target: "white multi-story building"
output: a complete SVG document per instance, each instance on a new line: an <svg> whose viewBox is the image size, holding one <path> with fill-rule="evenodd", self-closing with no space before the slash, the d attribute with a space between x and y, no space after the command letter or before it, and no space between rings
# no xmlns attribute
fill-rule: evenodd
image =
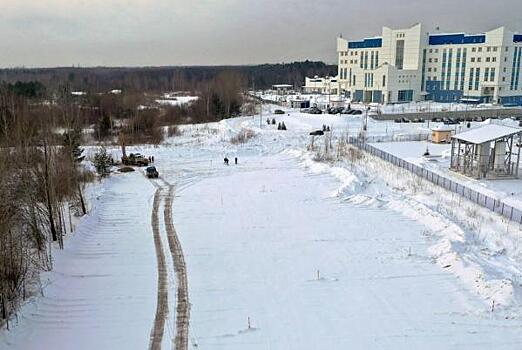
<svg viewBox="0 0 522 350"><path fill-rule="evenodd" d="M305 84L303 89L306 93L329 94L333 94L337 96L339 89L338 77L328 77L330 76L322 77L316 76L312 78L305 77Z"/></svg>
<svg viewBox="0 0 522 350"><path fill-rule="evenodd" d="M339 93L349 96L355 101L389 103L428 100L440 102L486 102L515 105L522 105L522 78L520 73L522 57L522 36L503 27L481 34L470 35L461 33L448 34L434 33L427 33L420 23L409 28L396 30L384 27L381 36L357 41L349 41L338 37L337 46L339 61Z"/></svg>

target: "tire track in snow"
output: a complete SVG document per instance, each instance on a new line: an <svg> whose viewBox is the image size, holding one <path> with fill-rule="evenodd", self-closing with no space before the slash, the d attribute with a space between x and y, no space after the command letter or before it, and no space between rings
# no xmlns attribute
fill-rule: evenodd
<svg viewBox="0 0 522 350"><path fill-rule="evenodd" d="M154 184L157 188L154 196L153 209L151 219L158 269L158 277L157 304L155 317L150 339L149 349L154 350L160 350L162 342L167 314L168 314L168 290L167 285L168 275L165 257L161 240L159 225L159 215L158 215L161 198L162 187Z"/></svg>
<svg viewBox="0 0 522 350"><path fill-rule="evenodd" d="M169 246L175 269L178 284L177 285L176 326L176 330L174 342L174 349L179 350L188 350L190 310L190 305L188 291L188 285L185 261L181 244L174 227L172 217L172 204L174 196L174 186L162 179L162 180L168 187L168 193L164 208L164 214L165 224Z"/></svg>

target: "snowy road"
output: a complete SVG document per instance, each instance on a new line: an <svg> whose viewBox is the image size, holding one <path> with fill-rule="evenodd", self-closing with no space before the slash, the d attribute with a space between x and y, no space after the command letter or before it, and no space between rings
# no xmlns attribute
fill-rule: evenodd
<svg viewBox="0 0 522 350"><path fill-rule="evenodd" d="M66 250L56 251L54 271L44 275L44 281L49 279L51 283L44 288L44 296L25 306L18 325L10 332L2 336L0 348L5 349L35 350L60 349L147 349L156 307L157 279L156 259L150 224L153 200L154 188L139 172L122 176L114 176L106 182L93 211L78 227L74 237L66 242Z"/></svg>

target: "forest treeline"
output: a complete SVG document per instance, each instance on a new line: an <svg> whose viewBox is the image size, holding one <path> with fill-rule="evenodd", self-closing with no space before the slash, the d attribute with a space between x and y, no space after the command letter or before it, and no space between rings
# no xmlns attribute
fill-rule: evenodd
<svg viewBox="0 0 522 350"><path fill-rule="evenodd" d="M9 83L35 81L39 82L51 89L56 89L66 81L75 90L100 92L118 88L130 91L155 92L162 91L195 91L201 82L210 81L224 71L235 73L242 76L244 85L251 89L266 89L275 84L284 83L300 87L304 84L305 76L337 75L337 66L313 61L304 61L289 63L256 65L246 66L207 66L163 67L119 68L101 67L87 68L73 67L24 69L26 68L0 69L0 81Z"/></svg>
<svg viewBox="0 0 522 350"><path fill-rule="evenodd" d="M80 145L81 130L70 99L66 96L60 99L60 104L53 106L35 103L38 98L38 84L18 85L3 84L0 88L0 199L0 283L0 308L1 318L5 321L16 310L22 300L38 289L35 277L40 271L52 269L52 248L63 248L63 236L72 231L72 217L82 215L87 212L84 190L86 183L92 180L92 174L81 165L83 158L83 150ZM54 133L54 127L59 124L68 126L62 134Z"/></svg>

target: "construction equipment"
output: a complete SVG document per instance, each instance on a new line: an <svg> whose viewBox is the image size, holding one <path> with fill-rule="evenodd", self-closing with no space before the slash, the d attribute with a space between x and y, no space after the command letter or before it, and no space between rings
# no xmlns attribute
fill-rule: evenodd
<svg viewBox="0 0 522 350"><path fill-rule="evenodd" d="M126 156L122 156L122 162L124 165L133 166L148 166L149 164L149 160L145 157L139 153L130 153L128 157Z"/></svg>

